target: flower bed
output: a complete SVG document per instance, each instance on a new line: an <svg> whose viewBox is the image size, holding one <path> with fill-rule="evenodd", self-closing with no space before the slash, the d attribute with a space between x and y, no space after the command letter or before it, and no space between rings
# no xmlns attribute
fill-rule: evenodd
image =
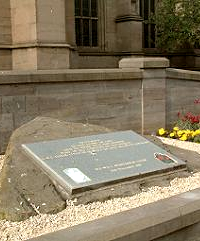
<svg viewBox="0 0 200 241"><path fill-rule="evenodd" d="M188 112L185 114L184 115L179 112L178 113L178 119L173 128L171 129L173 130L167 130L163 128L158 129L157 134L158 136L171 138L176 139L183 141L189 141L197 143L200 143L200 114L196 115L191 113L192 112ZM200 99L197 99L193 102L196 104L200 104Z"/></svg>
<svg viewBox="0 0 200 241"><path fill-rule="evenodd" d="M200 143L200 129L195 130L185 129L180 129L178 128L180 127L176 126L171 130L165 130L164 128L160 128L158 131L158 136L166 137L176 139L178 139L182 141L191 141L196 143Z"/></svg>

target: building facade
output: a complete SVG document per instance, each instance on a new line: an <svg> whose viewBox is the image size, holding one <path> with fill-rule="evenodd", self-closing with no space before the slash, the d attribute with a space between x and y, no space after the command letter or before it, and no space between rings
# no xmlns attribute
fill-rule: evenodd
<svg viewBox="0 0 200 241"><path fill-rule="evenodd" d="M149 12L153 10L154 5L154 1L134 0L34 0L0 0L0 70L6 70L10 69L17 70L30 70L80 68L104 68L117 67L119 59L128 55L141 55L144 47L154 47L149 45L148 36L145 43L143 40L143 28L146 35L150 36L152 32L151 27L147 25L143 26L143 18L147 17Z"/></svg>

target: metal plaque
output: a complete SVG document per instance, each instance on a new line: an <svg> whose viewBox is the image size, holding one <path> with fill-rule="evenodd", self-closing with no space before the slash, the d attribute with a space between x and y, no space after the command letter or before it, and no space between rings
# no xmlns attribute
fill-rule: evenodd
<svg viewBox="0 0 200 241"><path fill-rule="evenodd" d="M51 179L59 183L65 190L71 194L97 188L103 186L128 180L135 179L145 176L149 176L153 174L176 170L177 169L184 169L187 165L182 161L177 158L133 131L120 131L110 133L73 138L39 142L27 144L23 144L22 147L29 156L38 163L41 168L48 174Z"/></svg>

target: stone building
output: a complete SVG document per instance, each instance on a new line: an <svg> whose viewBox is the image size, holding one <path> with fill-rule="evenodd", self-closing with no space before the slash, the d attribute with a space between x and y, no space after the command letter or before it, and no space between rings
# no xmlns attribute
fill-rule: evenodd
<svg viewBox="0 0 200 241"><path fill-rule="evenodd" d="M147 24L143 26L142 18L148 18L148 14L153 11L154 5L154 1L134 0L0 0L0 70L6 70L10 69L17 70L30 70L80 68L95 68L100 67L104 68L117 67L119 59L128 55L141 55L143 52L143 47L152 47L150 39L153 32L153 28ZM143 28L145 35L145 41L143 41Z"/></svg>
<svg viewBox="0 0 200 241"><path fill-rule="evenodd" d="M177 117L177 112L183 108L190 112L192 100L199 98L199 73L191 73L168 69L169 61L164 58L140 58L140 56L152 54L155 49L154 42L154 27L146 21L154 8L154 0L0 0L0 153L4 152L12 132L17 128L39 116L52 117L69 121L97 124L116 130L134 130L140 133L151 133L160 127L170 126ZM128 56L134 56L139 58L123 58ZM190 57L188 62L193 65ZM195 63L200 63L197 57Z"/></svg>

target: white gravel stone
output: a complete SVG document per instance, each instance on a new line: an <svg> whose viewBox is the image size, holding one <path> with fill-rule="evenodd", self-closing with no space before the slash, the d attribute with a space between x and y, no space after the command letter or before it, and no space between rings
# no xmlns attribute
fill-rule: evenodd
<svg viewBox="0 0 200 241"><path fill-rule="evenodd" d="M86 205L79 205L75 206L73 201L68 201L68 207L60 213L56 214L49 215L45 214L40 214L37 216L31 217L25 221L21 222L12 222L4 220L0 221L0 241L6 241L10 240L15 241L20 240L24 240L72 226L106 216L112 215L112 214L123 211L138 207L143 205L149 203L188 191L200 187L200 172L192 174L186 178L176 178L171 181L169 186L163 187L155 186L145 189L140 193L129 197L118 198L114 198L110 200L103 202L96 202ZM196 144L192 143L163 138L159 138L164 142L181 148L192 150L200 153L200 144ZM3 156L0 156L0 171L3 163Z"/></svg>

